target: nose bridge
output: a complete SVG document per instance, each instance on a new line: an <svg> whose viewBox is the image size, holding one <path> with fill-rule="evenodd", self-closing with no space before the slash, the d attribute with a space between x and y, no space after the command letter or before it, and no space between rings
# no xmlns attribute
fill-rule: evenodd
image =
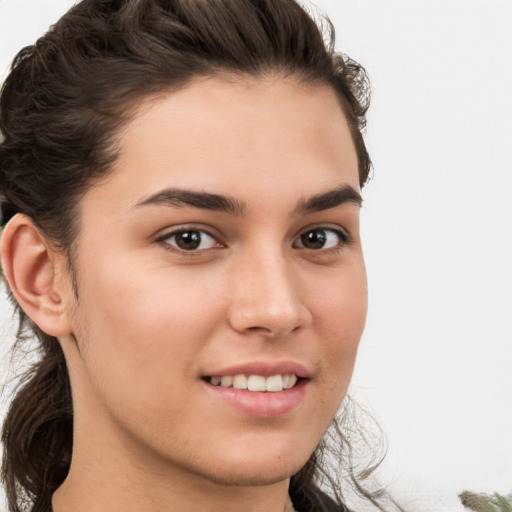
<svg viewBox="0 0 512 512"><path fill-rule="evenodd" d="M274 336L284 335L308 324L310 317L309 311L301 299L298 283L294 278L293 268L291 259L283 251L275 246L271 249L267 246L266 250L261 250L254 252L248 257L240 258L235 275L235 285L233 290L230 319L233 328L240 331L258 331Z"/></svg>

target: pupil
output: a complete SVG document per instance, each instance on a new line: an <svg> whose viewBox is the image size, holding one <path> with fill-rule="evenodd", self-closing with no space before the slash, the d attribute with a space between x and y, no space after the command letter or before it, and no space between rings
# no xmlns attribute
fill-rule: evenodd
<svg viewBox="0 0 512 512"><path fill-rule="evenodd" d="M327 239L325 231L318 229L305 233L301 238L302 243L305 247L314 249L318 249L322 248L325 244Z"/></svg>
<svg viewBox="0 0 512 512"><path fill-rule="evenodd" d="M199 232L195 231L189 232L183 232L176 235L176 243L181 249L188 250L192 250L198 248L201 242L201 236Z"/></svg>

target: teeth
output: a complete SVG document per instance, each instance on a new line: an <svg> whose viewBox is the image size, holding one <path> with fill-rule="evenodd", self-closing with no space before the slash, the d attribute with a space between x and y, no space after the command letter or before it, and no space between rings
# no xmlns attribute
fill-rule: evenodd
<svg viewBox="0 0 512 512"><path fill-rule="evenodd" d="M243 390L243 389L247 389L247 380L248 380L246 376L242 374L238 374L233 377L233 388Z"/></svg>
<svg viewBox="0 0 512 512"><path fill-rule="evenodd" d="M289 377L289 379L285 388L285 389L289 389L293 387L296 383L297 382L297 378L296 375L292 374Z"/></svg>
<svg viewBox="0 0 512 512"><path fill-rule="evenodd" d="M293 374L279 374L267 377L259 375L251 375L247 376L243 374L238 374L234 376L215 376L210 378L210 383L214 385L219 385L223 387L232 387L241 390L247 390L257 392L277 392L292 388L297 382L297 376Z"/></svg>
<svg viewBox="0 0 512 512"><path fill-rule="evenodd" d="M265 390L271 392L275 392L283 390L284 386L283 385L283 377L280 375L275 375L267 378L265 384Z"/></svg>
<svg viewBox="0 0 512 512"><path fill-rule="evenodd" d="M247 380L247 388L251 391L265 391L266 385L266 381L265 377L256 375L251 375Z"/></svg>
<svg viewBox="0 0 512 512"><path fill-rule="evenodd" d="M225 377L221 377L221 386L224 387L231 387L233 383L233 377L231 376L223 376ZM212 383L213 385L213 382Z"/></svg>

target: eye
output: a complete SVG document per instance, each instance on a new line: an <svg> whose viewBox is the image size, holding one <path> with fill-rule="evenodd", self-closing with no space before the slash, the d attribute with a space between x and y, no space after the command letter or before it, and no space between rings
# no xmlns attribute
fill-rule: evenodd
<svg viewBox="0 0 512 512"><path fill-rule="evenodd" d="M348 242L348 236L344 233L337 230L325 228L314 228L316 229L311 229L301 234L295 246L297 247L315 250L340 248Z"/></svg>
<svg viewBox="0 0 512 512"><path fill-rule="evenodd" d="M220 243L211 235L205 231L196 229L182 229L167 234L159 239L159 241L169 245L181 251L196 251L205 250L220 246Z"/></svg>

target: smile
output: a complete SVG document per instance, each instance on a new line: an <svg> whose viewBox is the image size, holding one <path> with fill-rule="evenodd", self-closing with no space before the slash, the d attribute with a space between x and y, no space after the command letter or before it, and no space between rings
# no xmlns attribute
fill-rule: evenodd
<svg viewBox="0 0 512 512"><path fill-rule="evenodd" d="M278 392L290 389L296 385L298 378L295 374L277 374L266 377L261 375L252 375L239 374L232 376L213 376L208 379L211 384L215 386L219 386L225 388L232 388L240 390L246 390L256 392Z"/></svg>

